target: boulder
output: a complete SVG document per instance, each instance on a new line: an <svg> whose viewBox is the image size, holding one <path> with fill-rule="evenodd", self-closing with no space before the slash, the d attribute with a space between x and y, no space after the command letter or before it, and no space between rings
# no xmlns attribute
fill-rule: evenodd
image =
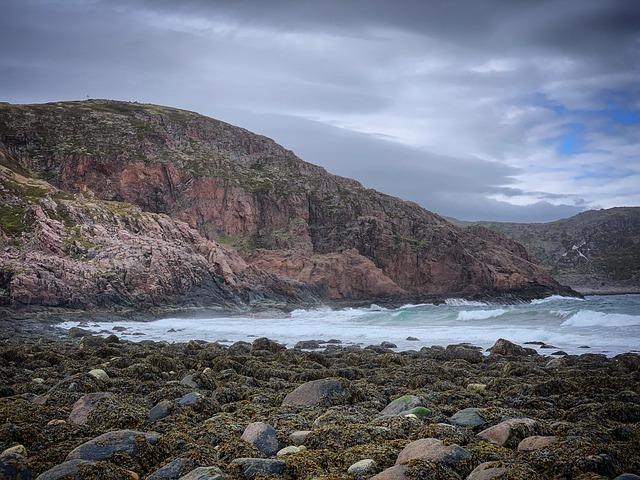
<svg viewBox="0 0 640 480"><path fill-rule="evenodd" d="M380 347L385 348L391 349L398 348L397 345L391 342L387 341L384 341L380 343Z"/></svg>
<svg viewBox="0 0 640 480"><path fill-rule="evenodd" d="M97 392L95 393L90 393L83 396L80 399L76 401L68 418L68 422L77 425L84 425L87 421L90 414L97 408L99 404L113 397L112 394L107 392Z"/></svg>
<svg viewBox="0 0 640 480"><path fill-rule="evenodd" d="M20 453L12 452L11 449L6 449L0 456L0 479L15 480L32 480L33 476L26 457Z"/></svg>
<svg viewBox="0 0 640 480"><path fill-rule="evenodd" d="M224 478L221 470L217 467L213 466L207 467L200 467L196 468L185 475L179 478L179 480L223 480Z"/></svg>
<svg viewBox="0 0 640 480"><path fill-rule="evenodd" d="M640 476L636 475L632 473L624 473L614 478L614 480L640 480Z"/></svg>
<svg viewBox="0 0 640 480"><path fill-rule="evenodd" d="M354 476L359 478L371 476L378 468L376 462L372 459L363 459L353 464L348 468L347 473Z"/></svg>
<svg viewBox="0 0 640 480"><path fill-rule="evenodd" d="M15 454L25 457L28 455L27 450L22 444L18 444L3 450L0 454L0 456Z"/></svg>
<svg viewBox="0 0 640 480"><path fill-rule="evenodd" d="M453 466L472 457L471 454L463 448L456 444L446 445L440 440L435 438L424 438L409 443L399 454L396 460L396 464L406 464L414 460L423 460Z"/></svg>
<svg viewBox="0 0 640 480"><path fill-rule="evenodd" d="M65 480L78 478L80 471L79 467L83 465L95 465L95 462L84 460L76 459L67 461L55 466L39 475L35 480Z"/></svg>
<svg viewBox="0 0 640 480"><path fill-rule="evenodd" d="M484 418L480 415L480 409L471 407L460 410L453 415L450 419L450 423L460 426L467 427L477 427L485 424L486 422Z"/></svg>
<svg viewBox="0 0 640 480"><path fill-rule="evenodd" d="M262 422L253 422L246 427L241 437L246 442L252 445L261 452L268 456L272 456L276 454L280 448L276 430L269 424Z"/></svg>
<svg viewBox="0 0 640 480"><path fill-rule="evenodd" d="M181 379L180 384L189 388L194 389L195 389L199 388L199 384L194 380L194 376L190 374L186 375Z"/></svg>
<svg viewBox="0 0 640 480"><path fill-rule="evenodd" d="M191 392L179 398L177 402L180 407L188 407L193 406L199 403L203 399L203 395L197 392Z"/></svg>
<svg viewBox="0 0 640 480"><path fill-rule="evenodd" d="M537 424L535 420L528 418L517 418L506 420L498 424L484 430L478 434L480 437L490 442L500 446L504 446L511 442L513 437L514 429L522 429L523 431L533 433L533 430Z"/></svg>
<svg viewBox="0 0 640 480"><path fill-rule="evenodd" d="M145 480L176 480L193 470L197 465L193 459L180 457L173 460L157 470L151 473Z"/></svg>
<svg viewBox="0 0 640 480"><path fill-rule="evenodd" d="M249 458L239 458L232 461L231 464L238 465L241 467L244 478L248 479L252 479L258 476L282 476L285 470L285 462L281 460L273 459Z"/></svg>
<svg viewBox="0 0 640 480"><path fill-rule="evenodd" d="M385 470L370 478L370 480L409 480L409 477L407 475L408 465L396 465Z"/></svg>
<svg viewBox="0 0 640 480"><path fill-rule="evenodd" d="M299 452L304 450L304 447L301 448L297 446L287 446L279 450L276 455L278 457L284 457L292 454L299 453Z"/></svg>
<svg viewBox="0 0 640 480"><path fill-rule="evenodd" d="M150 423L157 421L170 415L174 407L173 401L166 400L162 400L149 410L147 420Z"/></svg>
<svg viewBox="0 0 640 480"><path fill-rule="evenodd" d="M287 394L282 403L283 406L289 405L292 406L329 406L335 403L336 398L344 393L344 389L339 381L332 379L321 379L307 382L299 386L291 392Z"/></svg>
<svg viewBox="0 0 640 480"><path fill-rule="evenodd" d="M294 347L294 349L317 349L321 348L321 342L317 340L304 340L297 342Z"/></svg>
<svg viewBox="0 0 640 480"><path fill-rule="evenodd" d="M557 442L557 437L553 436L531 436L523 439L518 445L517 450L520 451L533 451L543 449Z"/></svg>
<svg viewBox="0 0 640 480"><path fill-rule="evenodd" d="M507 473L507 469L503 467L494 467L495 462L486 462L479 465L468 475L466 480L489 480L501 478L501 476Z"/></svg>
<svg viewBox="0 0 640 480"><path fill-rule="evenodd" d="M117 453L125 453L133 457L137 456L140 452L140 445L145 444L152 447L158 443L160 436L156 433L148 433L132 430L120 430L105 433L78 446L67 455L66 460L86 460L95 461L107 459Z"/></svg>
<svg viewBox="0 0 640 480"><path fill-rule="evenodd" d="M497 340L493 346L489 350L491 353L491 355L500 355L508 357L520 357L532 355L537 355L537 353L534 349L526 348L501 338Z"/></svg>
<svg viewBox="0 0 640 480"><path fill-rule="evenodd" d="M412 336L409 336L405 339L408 341L420 341L420 339L416 337Z"/></svg>
<svg viewBox="0 0 640 480"><path fill-rule="evenodd" d="M422 405L422 398L415 395L404 395L404 396L397 398L391 402L382 410L381 415L386 416L398 416L403 414L413 409Z"/></svg>

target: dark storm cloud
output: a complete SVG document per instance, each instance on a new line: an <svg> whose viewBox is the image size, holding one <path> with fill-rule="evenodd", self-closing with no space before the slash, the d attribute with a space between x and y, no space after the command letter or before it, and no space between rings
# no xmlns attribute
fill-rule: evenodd
<svg viewBox="0 0 640 480"><path fill-rule="evenodd" d="M5 0L0 21L0 100L22 102L98 97L154 102L192 109L267 134L308 160L339 174L354 177L366 185L414 201L442 214L463 218L543 221L565 216L585 208L640 203L640 134L632 119L640 108L639 49L640 2L633 0L486 0L482 1L282 0ZM595 171L607 175L606 183Z"/></svg>

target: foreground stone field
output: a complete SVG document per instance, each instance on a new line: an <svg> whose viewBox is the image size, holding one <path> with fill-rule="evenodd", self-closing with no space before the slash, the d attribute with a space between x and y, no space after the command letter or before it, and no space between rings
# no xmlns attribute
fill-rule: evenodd
<svg viewBox="0 0 640 480"><path fill-rule="evenodd" d="M545 357L501 340L489 354L464 345L397 353L383 346L363 348L325 343L322 351L289 350L265 338L228 347L213 343L166 344L147 341L134 343L94 336L77 329L70 337L6 335L0 346L0 451L0 479L185 479L189 480L258 478L377 479L605 479L640 471L640 355L626 354L611 358L595 355Z"/></svg>

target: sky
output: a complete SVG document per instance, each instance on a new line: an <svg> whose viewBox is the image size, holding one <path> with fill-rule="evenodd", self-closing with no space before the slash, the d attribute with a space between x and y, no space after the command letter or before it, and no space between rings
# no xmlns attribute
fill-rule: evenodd
<svg viewBox="0 0 640 480"><path fill-rule="evenodd" d="M155 103L194 110L273 138L305 160L323 166L333 173L357 179L366 186L416 202L430 210L459 219L540 222L570 216L585 209L640 205L640 0L226 0L1 0L0 31L0 101L27 103L89 98L106 98Z"/></svg>

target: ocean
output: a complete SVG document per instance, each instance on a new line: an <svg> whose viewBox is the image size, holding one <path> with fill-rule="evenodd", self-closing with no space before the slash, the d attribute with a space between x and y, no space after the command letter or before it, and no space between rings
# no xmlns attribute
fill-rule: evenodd
<svg viewBox="0 0 640 480"><path fill-rule="evenodd" d="M362 308L320 308L281 313L209 314L191 318L168 317L146 322L129 321L107 322L65 322L59 326L66 329L76 326L103 333L112 333L131 341L150 340L176 342L195 340L217 341L228 344L240 340L250 342L257 337L267 337L292 347L300 340L339 340L344 344L357 344L363 346L389 341L397 345L397 350L419 349L423 346L444 345L466 342L486 348L491 346L498 338L505 338L521 344L528 342L543 342L555 348L539 349L540 353L549 354L559 350L569 353L603 353L609 356L624 352L640 351L640 295L617 295L613 296L590 296L583 299L556 296L516 305L470 301L452 298L439 305L427 304L407 305L397 308L387 308L375 305ZM414 336L418 341L406 340Z"/></svg>

